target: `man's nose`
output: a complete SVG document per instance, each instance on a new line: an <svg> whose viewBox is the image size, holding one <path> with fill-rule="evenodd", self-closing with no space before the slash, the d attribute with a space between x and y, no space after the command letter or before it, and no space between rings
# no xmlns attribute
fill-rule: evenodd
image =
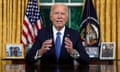
<svg viewBox="0 0 120 72"><path fill-rule="evenodd" d="M58 16L59 20L60 19L62 18L62 14L59 13Z"/></svg>

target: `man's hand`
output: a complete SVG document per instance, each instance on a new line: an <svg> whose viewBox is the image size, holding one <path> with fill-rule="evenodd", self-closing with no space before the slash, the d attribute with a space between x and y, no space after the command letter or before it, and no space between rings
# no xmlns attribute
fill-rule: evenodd
<svg viewBox="0 0 120 72"><path fill-rule="evenodd" d="M50 50L50 48L52 45L52 39L48 39L50 40L45 40L42 44L42 45L38 52L38 55L41 56L45 53Z"/></svg>
<svg viewBox="0 0 120 72"><path fill-rule="evenodd" d="M73 48L73 44L71 40L69 39L71 38L65 37L65 41L64 44L65 42L65 47L67 50L67 51L70 55L73 54L74 50Z"/></svg>

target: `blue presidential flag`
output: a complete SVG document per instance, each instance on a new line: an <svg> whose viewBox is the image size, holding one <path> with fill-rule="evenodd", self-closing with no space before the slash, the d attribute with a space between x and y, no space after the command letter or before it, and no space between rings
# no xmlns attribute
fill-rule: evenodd
<svg viewBox="0 0 120 72"><path fill-rule="evenodd" d="M95 9L93 5L92 0L86 0L85 3L84 7L81 21L80 26L80 37L82 41L83 46L85 47L87 52L90 56L91 57L98 57L99 55L99 53L100 43L101 45L100 40L100 28L96 13Z"/></svg>

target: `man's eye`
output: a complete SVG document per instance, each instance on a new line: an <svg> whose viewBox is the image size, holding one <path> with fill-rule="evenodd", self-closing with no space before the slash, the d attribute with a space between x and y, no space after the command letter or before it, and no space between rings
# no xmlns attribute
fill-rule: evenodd
<svg viewBox="0 0 120 72"><path fill-rule="evenodd" d="M55 15L62 14L60 15L65 15L65 13L63 12L59 13L61 12L56 12L54 13Z"/></svg>
<svg viewBox="0 0 120 72"><path fill-rule="evenodd" d="M53 13L56 14L58 14L58 12Z"/></svg>
<svg viewBox="0 0 120 72"><path fill-rule="evenodd" d="M65 15L65 13L60 13L63 15Z"/></svg>

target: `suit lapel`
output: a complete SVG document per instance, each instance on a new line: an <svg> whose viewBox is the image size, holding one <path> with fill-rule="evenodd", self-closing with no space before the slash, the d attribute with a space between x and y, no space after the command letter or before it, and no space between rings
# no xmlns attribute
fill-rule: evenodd
<svg viewBox="0 0 120 72"><path fill-rule="evenodd" d="M61 51L60 55L61 53L60 57L64 58L64 55L66 55L67 51L65 47L64 41L65 37L69 37L70 35L69 30L66 26L65 30L62 43L61 50Z"/></svg>
<svg viewBox="0 0 120 72"><path fill-rule="evenodd" d="M47 36L48 34L46 41L48 39L52 39L52 46L50 52L49 50L49 54L50 54L55 57L55 47L54 40L52 27L48 27L50 28L47 28Z"/></svg>

